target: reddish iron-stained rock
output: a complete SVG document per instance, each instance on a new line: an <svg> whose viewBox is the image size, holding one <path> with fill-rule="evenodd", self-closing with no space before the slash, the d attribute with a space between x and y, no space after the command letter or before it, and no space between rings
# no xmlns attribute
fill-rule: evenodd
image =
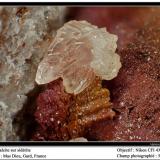
<svg viewBox="0 0 160 160"><path fill-rule="evenodd" d="M38 124L37 129L33 134L32 140L67 140L79 137L85 136L87 129L94 123L101 120L108 119L112 119L115 114L112 110L109 96L109 92L106 88L102 88L100 79L96 78L91 85L87 88L81 93L75 96L65 93L64 88L60 79L47 85L45 90L39 94L37 101L37 109L35 113L35 118Z"/></svg>
<svg viewBox="0 0 160 160"><path fill-rule="evenodd" d="M37 108L35 114L35 118L39 126L38 125L37 134L36 132L33 138L33 139L42 140L62 140L61 129L65 123L67 118L68 108L69 108L70 100L71 96L69 94L65 93L61 78L60 80L59 78L58 80L48 84L46 87L46 89L41 93L39 95L37 99Z"/></svg>
<svg viewBox="0 0 160 160"><path fill-rule="evenodd" d="M159 28L160 24L160 18L153 18L154 20L148 25L138 32L133 43L130 43L126 49L120 51L119 53L121 57L123 67L121 69L118 76L111 83L110 89L112 96L113 107L117 114L116 118L112 121L108 121L95 124L90 131L88 137L92 139L102 140L131 141L158 141L160 138L160 80L160 32Z"/></svg>

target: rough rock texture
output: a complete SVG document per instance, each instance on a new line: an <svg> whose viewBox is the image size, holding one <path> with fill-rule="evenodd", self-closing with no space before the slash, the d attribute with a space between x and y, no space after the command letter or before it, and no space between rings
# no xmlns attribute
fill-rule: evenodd
<svg viewBox="0 0 160 160"><path fill-rule="evenodd" d="M91 130L88 136L92 139L102 140L141 141L160 141L160 28L159 30L160 22L160 17L153 17L153 20L137 33L133 42L125 49L119 52L122 62L122 67L117 78L112 81L110 90L112 95L113 108L117 111L117 117L112 121L108 121L95 124Z"/></svg>
<svg viewBox="0 0 160 160"><path fill-rule="evenodd" d="M120 58L115 52L117 46L116 42L118 37L107 32L105 28L99 28L85 21L70 21L66 23L65 22L64 26L57 31L57 34L50 47L48 55L43 59L38 67L38 70L36 76L36 82L39 84L45 84L57 79L61 77L63 80L63 84L67 92L77 94L81 92L91 84L97 75L103 79L108 80L112 79L117 76L119 70L121 66Z"/></svg>
<svg viewBox="0 0 160 160"><path fill-rule="evenodd" d="M0 10L0 73L0 122L0 141L11 140L15 140L19 138L15 134L14 129L12 125L12 121L16 113L20 110L27 99L26 94L32 90L35 86L34 80L38 64L46 52L51 40L54 36L56 29L62 25L64 13L64 7L52 7L47 6L43 7L1 7Z"/></svg>
<svg viewBox="0 0 160 160"><path fill-rule="evenodd" d="M38 96L37 101L37 108L35 114L35 118L37 122L37 128L35 132L33 132L32 140L68 140L73 139L79 137L84 137L87 129L94 123L101 120L106 119L112 119L115 114L112 110L109 96L109 92L106 88L102 88L100 79L96 78L91 85L87 88L81 93L75 96L64 92L64 88L62 82L60 79L51 83L47 85L45 90Z"/></svg>
<svg viewBox="0 0 160 160"><path fill-rule="evenodd" d="M37 99L37 107L35 113L35 120L37 121L38 125L36 133L34 133L33 138L33 140L57 140L68 139L68 134L66 133L66 129L63 131L62 127L63 128L67 119L69 106L71 102L71 95L65 93L61 78L57 80L48 84L42 93L40 93Z"/></svg>

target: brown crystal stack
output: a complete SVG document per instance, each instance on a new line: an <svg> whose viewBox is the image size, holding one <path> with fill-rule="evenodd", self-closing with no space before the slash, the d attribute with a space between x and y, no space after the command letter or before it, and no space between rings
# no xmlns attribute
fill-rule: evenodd
<svg viewBox="0 0 160 160"><path fill-rule="evenodd" d="M100 79L96 78L92 84L86 89L81 93L77 95L71 95L64 92L64 88L60 79L55 82L50 83L46 88L39 96L37 100L37 109L35 114L36 120L38 123L37 131L34 134L32 140L67 140L81 136L85 136L85 129L89 127L94 122L99 121L105 119L112 119L115 114L112 110L109 96L109 92L106 88L102 88Z"/></svg>
<svg viewBox="0 0 160 160"><path fill-rule="evenodd" d="M104 119L112 119L115 114L112 110L111 107L110 99L109 94L109 90L105 88L102 88L101 84L101 80L98 78L96 78L92 84L81 93L75 96L73 96L73 101L70 107L69 111L70 115L68 121L68 125L67 125L69 132L70 136L73 138L80 136L84 136L86 126L87 127L88 127L94 122Z"/></svg>

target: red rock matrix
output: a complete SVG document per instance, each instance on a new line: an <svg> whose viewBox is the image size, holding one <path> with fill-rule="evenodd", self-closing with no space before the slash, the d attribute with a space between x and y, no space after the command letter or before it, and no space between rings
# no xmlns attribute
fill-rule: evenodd
<svg viewBox="0 0 160 160"><path fill-rule="evenodd" d="M114 120L109 122L107 121L95 124L91 130L88 136L92 139L102 140L131 141L156 141L160 139L160 32L159 28L160 24L159 18L155 18L152 22L146 25L143 29L138 32L134 41L128 45L126 49L120 51L119 53L121 57L122 65L123 66L120 71L118 76L112 81L110 90L112 95L113 108L117 111L117 116Z"/></svg>
<svg viewBox="0 0 160 160"><path fill-rule="evenodd" d="M76 96L68 94L64 91L64 87L61 79L48 84L42 93L40 93L37 99L37 108L35 114L35 118L37 122L37 129L32 138L34 140L68 140L73 138L85 136L87 128L88 128L95 122L106 119L112 119L115 114L112 110L109 96L109 92L106 88L102 88L100 79L96 78L92 84L82 92Z"/></svg>

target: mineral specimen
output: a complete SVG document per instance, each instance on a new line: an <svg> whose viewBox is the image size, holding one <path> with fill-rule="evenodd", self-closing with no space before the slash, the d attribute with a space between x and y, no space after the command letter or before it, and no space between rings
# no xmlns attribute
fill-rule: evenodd
<svg viewBox="0 0 160 160"><path fill-rule="evenodd" d="M109 96L109 92L106 88L102 88L100 79L96 77L96 78L89 87L87 87L84 91L77 95L69 94L64 91L64 87L61 78L48 84L43 92L38 95L37 102L37 108L35 114L35 118L37 122L37 130L33 133L32 140L68 140L73 139L79 137L84 137L88 128L94 123L101 120L106 119L112 119L115 114L112 110Z"/></svg>
<svg viewBox="0 0 160 160"><path fill-rule="evenodd" d="M54 37L56 29L61 26L63 22L64 10L65 8L61 7L45 6L43 7L1 7L0 10L0 125L0 140L15 140L19 139L15 132L14 128L12 125L12 121L16 113L21 110L23 106L26 102L27 98L26 94L32 90L35 86L35 76L38 64L44 55L50 43L50 39Z"/></svg>
<svg viewBox="0 0 160 160"><path fill-rule="evenodd" d="M103 79L109 80L117 76L117 74L121 66L120 57L115 53L116 47L117 36L111 34L107 32L105 28L100 29L93 25L85 21L70 21L57 31L57 35L50 46L48 55L42 60L38 68L36 76L36 82L39 84L43 84L48 83L61 77L63 80L63 84L67 92L77 94L81 92L91 84L97 75Z"/></svg>

